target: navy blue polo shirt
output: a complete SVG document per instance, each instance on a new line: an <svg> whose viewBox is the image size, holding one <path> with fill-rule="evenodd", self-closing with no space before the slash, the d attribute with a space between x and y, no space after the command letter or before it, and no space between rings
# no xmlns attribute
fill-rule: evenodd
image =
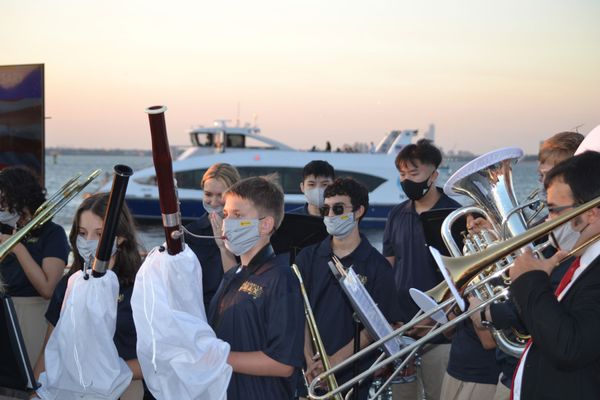
<svg viewBox="0 0 600 400"><path fill-rule="evenodd" d="M416 288L423 291L427 291L437 285L443 278L428 248L422 223L412 200L408 200L393 208L389 213L383 236L383 256L388 257L395 256L394 271L396 286L399 290L407 290L411 288ZM443 193L440 188L436 188L442 196L431 209L452 208L460 208L460 204Z"/></svg>
<svg viewBox="0 0 600 400"><path fill-rule="evenodd" d="M456 379L466 382L471 382L496 385L501 371L501 366L496 359L496 350L492 349L488 350L484 349L475 331L471 319L465 319L457 325L456 332L452 339L450 354L447 370L448 374Z"/></svg>
<svg viewBox="0 0 600 400"><path fill-rule="evenodd" d="M224 274L220 287L210 303L209 320L218 337L231 345L231 351L242 352L261 351L271 358L281 363L300 368L303 360L304 326L304 308L298 281L288 264L289 254L274 255L272 248L268 245L260 251L247 266L240 268L232 268ZM293 399L296 381L294 376L289 378L249 375L233 372L227 393L228 400Z"/></svg>
<svg viewBox="0 0 600 400"><path fill-rule="evenodd" d="M133 285L119 285L119 295L117 301L116 327L115 334L113 338L119 356L125 360L137 359L136 348L137 337L132 312L130 300L133 290ZM56 326L60 317L60 313L67 287L69 276L64 276L59 282L56 287L45 315L46 319L52 326Z"/></svg>
<svg viewBox="0 0 600 400"><path fill-rule="evenodd" d="M195 254L200 262L202 269L203 298L205 310L208 310L211 300L218 288L223 276L223 269L220 251L214 239L202 239L191 236L193 235L185 234L185 242ZM194 234L210 236L214 235L210 221L207 212L197 220L187 225L185 228Z"/></svg>
<svg viewBox="0 0 600 400"><path fill-rule="evenodd" d="M332 355L344 346L354 339L353 308L345 293L331 271L328 263L332 258L331 235L324 240L317 244L304 248L297 256L296 263L300 269L319 331L328 355ZM361 234L361 241L357 248L350 254L340 260L347 269L352 265L354 270L373 299L389 322L401 321L401 317L397 305L396 292L393 281L393 272L387 260L371 245L366 237ZM353 375L353 368L348 367L335 376L339 384L348 381ZM376 355L374 351L372 356L363 358L360 364L360 372L368 368L375 359ZM366 380L361 387L359 398L367 398L370 380Z"/></svg>
<svg viewBox="0 0 600 400"><path fill-rule="evenodd" d="M44 258L52 257L60 259L67 263L70 248L66 234L63 228L53 222L48 222L31 234L24 244L32 257L41 268ZM14 297L21 297L40 296L36 289L32 286L16 257L13 253L9 253L0 265L0 269L6 288L8 294Z"/></svg>

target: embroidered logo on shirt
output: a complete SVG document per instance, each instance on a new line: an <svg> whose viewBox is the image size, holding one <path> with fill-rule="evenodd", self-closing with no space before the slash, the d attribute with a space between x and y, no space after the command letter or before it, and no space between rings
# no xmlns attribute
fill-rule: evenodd
<svg viewBox="0 0 600 400"><path fill-rule="evenodd" d="M124 299L124 294L120 294L117 299L118 304L119 303L123 301Z"/></svg>
<svg viewBox="0 0 600 400"><path fill-rule="evenodd" d="M240 292L244 292L248 294L254 298L255 299L259 298L263 293L263 289L264 288L259 285L252 282L247 281L243 283L239 289Z"/></svg>
<svg viewBox="0 0 600 400"><path fill-rule="evenodd" d="M357 275L357 276L359 280L363 286L366 285L367 281L367 276L362 275L358 274Z"/></svg>

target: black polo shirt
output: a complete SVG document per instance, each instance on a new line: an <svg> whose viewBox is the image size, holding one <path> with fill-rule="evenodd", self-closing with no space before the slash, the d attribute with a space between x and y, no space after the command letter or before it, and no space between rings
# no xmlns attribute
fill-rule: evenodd
<svg viewBox="0 0 600 400"><path fill-rule="evenodd" d="M425 291L430 289L437 285L443 278L428 248L422 223L412 200L408 200L393 208L389 213L383 236L383 256L388 257L395 256L394 272L396 288L406 290L413 288ZM452 208L460 208L460 204L443 193L440 188L436 188L442 196L431 209Z"/></svg>
<svg viewBox="0 0 600 400"><path fill-rule="evenodd" d="M223 269L220 251L214 239L204 239L196 238L189 234L185 234L185 242L195 254L200 262L202 269L203 303L204 301L205 310L208 310L211 300L218 288L223 276ZM185 228L194 234L201 235L210 236L214 235L210 221L207 212L197 220L187 225Z"/></svg>
<svg viewBox="0 0 600 400"><path fill-rule="evenodd" d="M34 260L41 268L44 258L52 257L60 259L67 263L70 248L65 231L62 227L53 222L48 222L31 234L24 244ZM8 294L14 297L21 297L40 296L36 289L32 286L18 260L14 253L9 253L0 265L0 269L3 281L7 285L6 290Z"/></svg>
<svg viewBox="0 0 600 400"><path fill-rule="evenodd" d="M353 308L343 290L331 271L328 263L332 258L331 235L320 243L305 248L297 255L296 262L301 272L318 328L328 355L332 355L354 338ZM341 259L342 264L347 268L352 265L354 270L373 299L389 322L395 322L401 320L397 305L396 292L393 281L393 272L387 260L371 245L366 237L361 234L361 241L357 248L349 255ZM339 384L348 381L353 375L353 370L351 366L335 376ZM372 356L363 358L360 364L360 372L368 368L375 359L376 355L374 351ZM359 398L363 399L367 397L370 380L366 380L361 387Z"/></svg>
<svg viewBox="0 0 600 400"><path fill-rule="evenodd" d="M269 244L257 254L246 267L240 268L235 267L226 272L219 288L211 302L209 312L209 320L218 338L230 344L232 352L248 352L261 351L271 358L281 363L300 368L303 360L304 325L304 308L298 281L288 264L289 254L274 255L272 248ZM295 388L295 377L288 378L264 376L254 376L233 372L227 393L228 400L293 399Z"/></svg>
<svg viewBox="0 0 600 400"><path fill-rule="evenodd" d="M133 285L124 286L119 284L119 295L117 301L116 328L113 339L119 356L125 360L137 359L136 348L137 337L132 312L130 300L133 290ZM52 326L56 326L60 317L61 310L67 287L69 276L64 276L59 282L56 287L45 315L46 319Z"/></svg>

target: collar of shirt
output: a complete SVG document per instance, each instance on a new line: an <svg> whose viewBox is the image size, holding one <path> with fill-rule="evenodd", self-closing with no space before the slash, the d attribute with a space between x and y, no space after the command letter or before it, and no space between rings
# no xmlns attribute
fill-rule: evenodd
<svg viewBox="0 0 600 400"><path fill-rule="evenodd" d="M593 244L588 246L585 250L580 259L580 265L575 271L571 280L567 286L562 290L558 297L559 302L564 297L570 288L588 267L600 254L600 241L597 241Z"/></svg>
<svg viewBox="0 0 600 400"><path fill-rule="evenodd" d="M255 273L257 270L271 259L275 257L274 251L270 243L269 243L258 251L256 255L251 259L247 266L240 266L236 272L236 273L243 270L247 271L248 275ZM266 267L263 272L269 269L273 265L269 264Z"/></svg>
<svg viewBox="0 0 600 400"><path fill-rule="evenodd" d="M354 262L365 262L368 258L370 254L371 247L369 242L367 238L362 234L360 234L361 240L357 248L353 250L350 254L345 257L352 257ZM322 241L318 248L317 252L318 256L330 258L333 253L331 245L331 236L329 236L324 240Z"/></svg>
<svg viewBox="0 0 600 400"><path fill-rule="evenodd" d="M454 208L462 206L456 202L444 193L442 188L436 186L435 189L440 193L440 197L436 203L435 203L431 209L446 208ZM414 201L412 200L407 200L406 203L402 209L402 213L408 213L417 215L415 208Z"/></svg>

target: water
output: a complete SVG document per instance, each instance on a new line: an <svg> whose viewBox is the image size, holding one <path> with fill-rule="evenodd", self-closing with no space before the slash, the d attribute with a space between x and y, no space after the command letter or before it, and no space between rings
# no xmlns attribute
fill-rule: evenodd
<svg viewBox="0 0 600 400"><path fill-rule="evenodd" d="M112 173L114 165L123 164L130 166L134 171L152 165L152 158L148 156L104 156L76 155L61 155L57 157L55 164L52 156L46 156L46 184L49 195L57 191L66 181L77 173L81 173L86 176L96 169L101 168L104 174L97 178L55 216L54 221L64 227L67 233L70 231L73 216L83 197L83 193L94 193L103 185L106 180L112 179ZM513 177L514 189L519 201L524 200L539 184L537 178L537 162L519 162L513 170ZM139 230L141 243L146 249L150 249L164 242L164 235L162 226L157 223L140 225ZM452 173L462 166L465 162L450 162L448 171L441 171L438 184L442 186ZM364 232L375 247L381 250L383 232L379 230L370 230ZM389 168L395 168L392 163Z"/></svg>

